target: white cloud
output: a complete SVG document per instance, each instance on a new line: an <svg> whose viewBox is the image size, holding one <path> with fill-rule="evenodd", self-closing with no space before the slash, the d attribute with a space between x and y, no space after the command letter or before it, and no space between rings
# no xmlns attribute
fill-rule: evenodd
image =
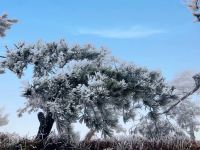
<svg viewBox="0 0 200 150"><path fill-rule="evenodd" d="M151 36L158 34L168 33L164 30L160 29L152 29L140 26L133 26L133 27L125 29L115 29L117 28L111 29L82 29L78 31L78 34L85 35L92 35L102 37L109 38L124 39L139 38L143 38Z"/></svg>

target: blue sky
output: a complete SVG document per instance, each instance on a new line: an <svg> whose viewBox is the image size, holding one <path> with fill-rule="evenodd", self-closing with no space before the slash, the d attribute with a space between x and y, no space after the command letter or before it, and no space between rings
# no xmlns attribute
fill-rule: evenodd
<svg viewBox="0 0 200 150"><path fill-rule="evenodd" d="M4 55L4 46L7 45L12 49L12 44L21 41L32 43L38 40L49 41L57 41L64 38L70 45L78 43L82 45L90 43L97 47L103 46L109 49L113 55L123 60L133 62L138 65L147 67L152 70L159 70L163 73L164 77L168 80L172 79L177 73L186 70L200 70L199 61L200 52L199 48L200 24L192 22L194 19L183 0L154 0L150 1L142 0L86 0L83 1L79 0L34 0L30 1L24 0L0 0L0 13L8 13L10 18L15 18L20 21L7 32L7 36L0 40L0 54ZM8 71L5 75L0 75L0 105L5 107L5 112L10 113L10 123L6 126L0 128L0 131L3 130L15 131L21 134L29 133L33 136L37 130L36 115L26 115L22 118L17 118L15 112L17 108L23 106L24 99L19 96L22 89L22 80L30 79L29 73L21 80ZM23 125L27 123L27 128Z"/></svg>

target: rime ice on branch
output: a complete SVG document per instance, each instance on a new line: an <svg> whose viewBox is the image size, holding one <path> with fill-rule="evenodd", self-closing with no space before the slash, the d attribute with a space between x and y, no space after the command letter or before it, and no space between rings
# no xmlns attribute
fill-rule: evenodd
<svg viewBox="0 0 200 150"><path fill-rule="evenodd" d="M199 9L200 5L200 1L198 0L189 0L189 2L188 6L191 10L194 17L195 17L197 22L200 22L200 7Z"/></svg>

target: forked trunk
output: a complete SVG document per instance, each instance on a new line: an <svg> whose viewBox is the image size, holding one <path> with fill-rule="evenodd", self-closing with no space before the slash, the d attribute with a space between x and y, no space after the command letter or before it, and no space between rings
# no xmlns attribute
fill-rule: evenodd
<svg viewBox="0 0 200 150"><path fill-rule="evenodd" d="M38 115L38 119L40 123L40 124L37 135L35 139L41 141L47 138L50 133L53 126L54 120L52 117L52 113L51 112L47 113L46 117L45 117L43 112L39 112Z"/></svg>

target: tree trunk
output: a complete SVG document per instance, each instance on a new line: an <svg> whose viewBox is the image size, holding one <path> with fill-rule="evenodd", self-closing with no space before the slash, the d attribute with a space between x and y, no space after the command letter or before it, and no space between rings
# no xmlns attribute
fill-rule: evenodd
<svg viewBox="0 0 200 150"><path fill-rule="evenodd" d="M85 143L89 143L92 138L94 135L96 131L95 129L90 129L90 130L85 137L85 139L83 140Z"/></svg>
<svg viewBox="0 0 200 150"><path fill-rule="evenodd" d="M47 113L46 117L45 117L43 112L39 112L38 115L38 119L40 123L40 124L37 135L35 139L41 141L47 138L50 133L53 126L54 120L52 117L52 113L51 112Z"/></svg>
<svg viewBox="0 0 200 150"><path fill-rule="evenodd" d="M195 140L194 127L192 123L191 122L189 129L190 127L189 136L190 134L190 138L192 141L196 141Z"/></svg>

